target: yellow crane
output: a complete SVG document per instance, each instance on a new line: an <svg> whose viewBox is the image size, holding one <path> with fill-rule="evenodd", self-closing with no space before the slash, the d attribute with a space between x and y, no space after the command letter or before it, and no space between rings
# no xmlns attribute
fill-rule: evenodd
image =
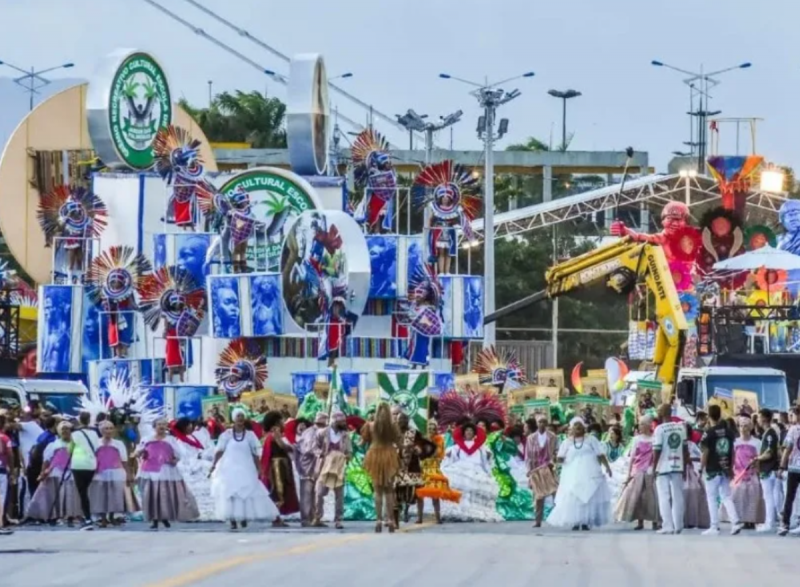
<svg viewBox="0 0 800 587"><path fill-rule="evenodd" d="M657 367L655 376L664 384L673 385L676 380L688 327L664 252L659 245L634 241L629 237L624 237L613 243L553 266L545 273L546 289L531 295L486 316L484 322L489 323L544 299L552 299L601 282L621 295L630 292L637 283L644 283L655 298L655 315L658 324L653 361Z"/></svg>

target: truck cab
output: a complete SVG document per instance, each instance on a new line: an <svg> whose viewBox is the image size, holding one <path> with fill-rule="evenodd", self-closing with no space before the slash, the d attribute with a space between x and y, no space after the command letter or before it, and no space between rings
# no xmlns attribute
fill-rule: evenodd
<svg viewBox="0 0 800 587"><path fill-rule="evenodd" d="M38 400L42 407L57 413L72 416L77 415L80 410L81 400L87 393L86 387L80 381L69 381L38 379L10 378L0 378L0 407L4 404L25 406L30 400Z"/></svg>
<svg viewBox="0 0 800 587"><path fill-rule="evenodd" d="M688 368L680 370L676 388L678 398L682 405L681 410L693 414L696 409L705 407L715 394L715 389L752 391L758 395L759 407L765 407L775 411L788 411L790 404L786 375L783 371L769 368L735 367L716 367Z"/></svg>

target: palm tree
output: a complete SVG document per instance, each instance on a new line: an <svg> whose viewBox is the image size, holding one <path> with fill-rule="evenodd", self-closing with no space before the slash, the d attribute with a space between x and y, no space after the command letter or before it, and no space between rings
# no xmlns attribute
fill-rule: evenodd
<svg viewBox="0 0 800 587"><path fill-rule="evenodd" d="M183 99L180 104L198 123L211 142L248 142L254 148L286 148L286 132L284 126L286 111L286 105L277 98L268 98L256 91L244 92L238 90L233 94L224 92L216 96L208 108L194 108Z"/></svg>

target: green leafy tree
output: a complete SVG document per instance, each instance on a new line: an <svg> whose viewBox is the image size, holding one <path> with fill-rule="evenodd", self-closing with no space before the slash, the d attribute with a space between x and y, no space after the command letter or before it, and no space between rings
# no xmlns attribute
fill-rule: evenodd
<svg viewBox="0 0 800 587"><path fill-rule="evenodd" d="M181 100L180 104L198 123L211 142L246 142L251 144L253 148L283 148L287 147L285 126L286 106L279 98L268 98L256 91L244 92L237 90L234 94L224 92L216 96L208 108L195 108L185 100Z"/></svg>

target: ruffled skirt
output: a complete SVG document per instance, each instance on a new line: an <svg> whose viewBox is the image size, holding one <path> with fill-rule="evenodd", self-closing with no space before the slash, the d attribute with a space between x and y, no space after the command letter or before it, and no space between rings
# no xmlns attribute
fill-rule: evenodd
<svg viewBox="0 0 800 587"><path fill-rule="evenodd" d="M655 478L653 474L641 472L634 475L628 485L624 488L615 508L615 519L620 522L630 522L640 520L654 522L659 520L658 502L655 485Z"/></svg>
<svg viewBox="0 0 800 587"><path fill-rule="evenodd" d="M82 518L83 515L77 490L71 477L66 479L62 483L60 475L56 477L49 477L39 484L30 502L26 513L27 517L37 520L46 521L69 518Z"/></svg>
<svg viewBox="0 0 800 587"><path fill-rule="evenodd" d="M710 527L710 519L709 515L705 489L699 475L693 467L689 467L687 475L687 479L684 483L684 495L685 505L684 526L687 528L700 528L704 529Z"/></svg>
<svg viewBox="0 0 800 587"><path fill-rule="evenodd" d="M126 499L126 485L125 481L103 480L94 479L89 488L89 496L92 514L98 515L127 513L131 512Z"/></svg>
<svg viewBox="0 0 800 587"><path fill-rule="evenodd" d="M442 473L448 479L450 488L461 493L459 502L442 502L442 516L446 519L461 521L504 521L497 509L497 500L499 496L499 487L494 477L480 466L465 460L449 463L442 467Z"/></svg>
<svg viewBox="0 0 800 587"><path fill-rule="evenodd" d="M197 519L199 515L197 504L194 497L182 480L163 480L143 478L138 481L141 498L143 513L146 521L161 520L185 522Z"/></svg>
<svg viewBox="0 0 800 587"><path fill-rule="evenodd" d="M605 477L599 469L597 462L587 458L583 458L564 467L555 499L555 506L547 520L548 524L560 527L573 527L577 525L586 525L592 527L597 527L605 525L611 522L611 492Z"/></svg>
<svg viewBox="0 0 800 587"><path fill-rule="evenodd" d="M764 523L766 515L765 508L765 504L762 495L761 485L758 476L754 474L747 480L742 481L734 487L732 485L732 498L741 523L759 524ZM725 522L729 521L727 516L727 512L723 505L720 509L720 521Z"/></svg>

